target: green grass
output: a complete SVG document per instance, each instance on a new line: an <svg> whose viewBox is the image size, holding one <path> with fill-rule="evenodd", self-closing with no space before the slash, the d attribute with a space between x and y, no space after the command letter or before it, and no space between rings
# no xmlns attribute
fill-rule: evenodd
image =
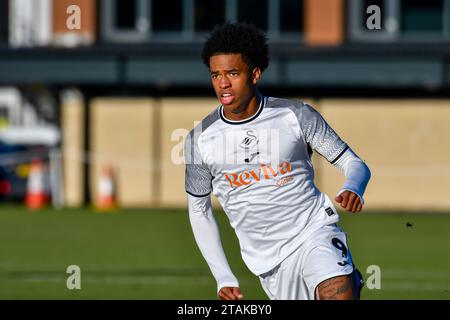
<svg viewBox="0 0 450 320"><path fill-rule="evenodd" d="M96 213L88 209L43 210L38 212L29 212L21 207L0 206L0 299L215 299L216 284L194 241L186 210L125 210L114 213ZM355 262L367 280L370 275L365 272L369 265L378 265L381 269L381 290L363 289L363 299L450 299L450 215L398 213L394 214L365 213L353 216L341 214L341 226L348 234L349 245ZM240 281L242 289L247 299L266 299L257 277L251 274L242 262L236 238L223 213L218 211L217 215L223 236L223 243L232 268ZM66 268L70 265L78 265L81 269L81 290L68 290L66 286L67 275ZM413 223L413 227L406 228L407 221Z"/></svg>

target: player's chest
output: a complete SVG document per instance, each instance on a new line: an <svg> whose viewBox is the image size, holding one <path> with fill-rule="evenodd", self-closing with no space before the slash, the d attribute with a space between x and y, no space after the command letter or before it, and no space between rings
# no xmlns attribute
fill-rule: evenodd
<svg viewBox="0 0 450 320"><path fill-rule="evenodd" d="M301 159L305 156L301 145L303 140L299 138L291 127L287 126L240 126L229 128L216 132L204 138L202 142L202 146L203 160L211 167L248 164L254 164L279 163L285 161L293 161Z"/></svg>

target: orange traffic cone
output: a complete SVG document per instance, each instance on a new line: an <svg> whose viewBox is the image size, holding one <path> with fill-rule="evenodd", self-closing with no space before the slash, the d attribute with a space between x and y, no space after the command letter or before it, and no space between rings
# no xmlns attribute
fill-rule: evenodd
<svg viewBox="0 0 450 320"><path fill-rule="evenodd" d="M103 166L102 173L99 182L98 194L97 199L96 206L97 210L104 211L108 211L116 209L115 181L114 180L113 171L111 166Z"/></svg>
<svg viewBox="0 0 450 320"><path fill-rule="evenodd" d="M35 160L31 162L31 166L27 184L27 192L25 198L25 204L27 208L31 210L35 210L40 209L44 207L47 201L47 196L45 190L45 184L44 165L41 160Z"/></svg>

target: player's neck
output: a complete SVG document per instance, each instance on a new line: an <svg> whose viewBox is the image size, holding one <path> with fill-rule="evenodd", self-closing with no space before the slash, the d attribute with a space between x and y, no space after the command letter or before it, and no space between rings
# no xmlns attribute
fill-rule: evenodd
<svg viewBox="0 0 450 320"><path fill-rule="evenodd" d="M256 114L259 108L261 101L262 98L260 94L256 91L255 95L252 96L249 101L245 106L240 107L233 110L226 109L228 108L223 108L223 113L225 117L229 120L234 121L239 121L247 119L251 117L255 114Z"/></svg>

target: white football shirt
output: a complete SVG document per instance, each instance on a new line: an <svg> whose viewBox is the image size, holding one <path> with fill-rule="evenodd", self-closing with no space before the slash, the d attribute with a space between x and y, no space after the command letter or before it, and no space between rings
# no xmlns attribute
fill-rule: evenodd
<svg viewBox="0 0 450 320"><path fill-rule="evenodd" d="M339 217L330 199L314 185L314 173L311 157L313 148L330 162L334 164L349 147L339 137L316 110L307 104L299 101L260 96L260 104L257 112L250 118L240 121L230 121L224 117L222 105L218 107L190 132L186 139L185 151L186 165L185 188L187 193L199 197L204 197L213 192L218 199L238 237L243 260L251 271L257 275L270 271L295 250L314 231L325 225L337 222Z"/></svg>

